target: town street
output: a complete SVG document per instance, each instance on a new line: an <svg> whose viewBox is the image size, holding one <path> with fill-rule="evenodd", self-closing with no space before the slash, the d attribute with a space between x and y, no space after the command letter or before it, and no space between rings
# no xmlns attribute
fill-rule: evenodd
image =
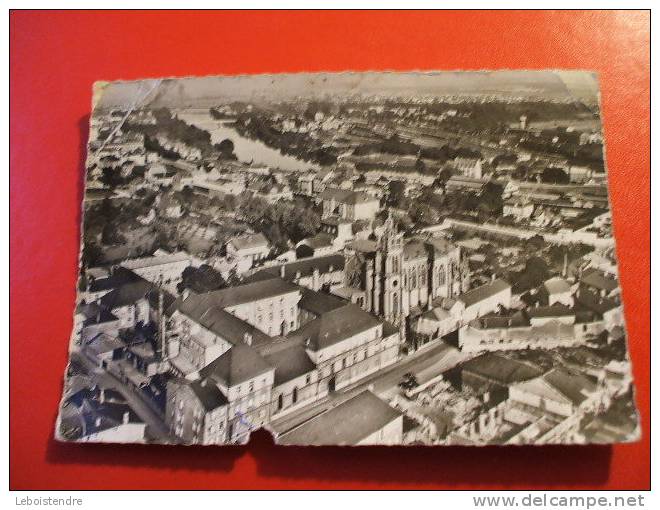
<svg viewBox="0 0 660 510"><path fill-rule="evenodd" d="M90 361L85 355L78 351L71 351L71 359L80 362L101 387L115 390L122 394L131 408L147 426L147 433L149 437L157 442L165 442L170 443L174 440L170 435L167 427L160 416L136 394L132 387L120 381L108 372L99 368Z"/></svg>

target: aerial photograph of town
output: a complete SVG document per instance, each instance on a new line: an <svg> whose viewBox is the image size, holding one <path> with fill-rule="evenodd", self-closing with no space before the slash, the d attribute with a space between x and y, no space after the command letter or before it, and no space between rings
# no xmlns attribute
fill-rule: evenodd
<svg viewBox="0 0 660 510"><path fill-rule="evenodd" d="M295 74L189 78L96 83L91 113L82 218L78 295L55 437L62 441L217 445L248 443L252 431L266 429L278 445L488 445L617 443L635 441L640 435L619 283L596 76L582 71L477 71L472 72Z"/></svg>

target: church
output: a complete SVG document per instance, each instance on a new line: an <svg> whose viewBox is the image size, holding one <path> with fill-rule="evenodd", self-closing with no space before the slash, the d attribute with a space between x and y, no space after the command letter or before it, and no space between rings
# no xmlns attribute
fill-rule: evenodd
<svg viewBox="0 0 660 510"><path fill-rule="evenodd" d="M401 326L405 318L417 316L425 310L441 304L444 299L452 299L469 289L469 270L466 258L461 256L461 249L446 239L422 234L407 238L397 230L392 217L388 216L380 235L354 241L346 246L347 286L337 292L359 305L365 310Z"/></svg>

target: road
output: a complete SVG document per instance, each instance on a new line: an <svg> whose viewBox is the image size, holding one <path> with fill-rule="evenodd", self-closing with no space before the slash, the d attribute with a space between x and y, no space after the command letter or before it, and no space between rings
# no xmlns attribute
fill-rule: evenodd
<svg viewBox="0 0 660 510"><path fill-rule="evenodd" d="M122 394L131 408L147 426L149 436L157 442L172 442L173 438L170 435L169 430L159 415L140 397L135 393L131 386L117 379L111 374L95 365L92 361L79 351L72 351L71 355L71 359L77 361L83 365L88 372L98 383L102 387L115 390Z"/></svg>
<svg viewBox="0 0 660 510"><path fill-rule="evenodd" d="M364 378L353 384L335 391L325 398L301 409L274 420L269 424L269 428L276 434L281 434L329 408L347 400L366 389L369 389L383 398L388 398L398 392L398 384L407 372L412 372L421 384L465 360L469 356L444 343L440 342L439 344L429 347L405 357L396 363Z"/></svg>

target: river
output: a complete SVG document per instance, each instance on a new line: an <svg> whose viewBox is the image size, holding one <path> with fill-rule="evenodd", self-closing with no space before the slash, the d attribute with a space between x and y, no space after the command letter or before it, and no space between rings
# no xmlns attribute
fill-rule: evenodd
<svg viewBox="0 0 660 510"><path fill-rule="evenodd" d="M317 164L301 160L292 156L283 154L260 141L244 137L233 128L227 125L229 121L219 121L212 118L208 110L186 110L176 112L178 117L187 123L210 132L212 143L218 143L225 139L230 139L234 144L234 151L239 161L291 171L304 171L314 168L318 168Z"/></svg>

